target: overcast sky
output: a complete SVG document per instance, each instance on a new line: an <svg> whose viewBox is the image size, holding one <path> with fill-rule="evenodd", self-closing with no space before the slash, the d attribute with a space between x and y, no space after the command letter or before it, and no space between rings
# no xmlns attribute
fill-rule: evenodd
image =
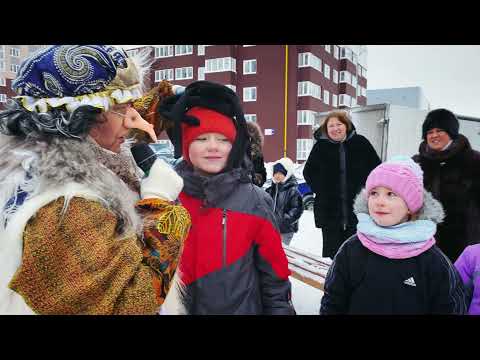
<svg viewBox="0 0 480 360"><path fill-rule="evenodd" d="M480 117L480 45L462 46L456 46L442 45L438 46L422 45L409 46L399 45L368 45L367 67L368 71L367 80L367 89L389 88L409 86L421 86L425 96L430 103L432 109L442 107L447 108L456 113L469 116Z"/></svg>
<svg viewBox="0 0 480 360"><path fill-rule="evenodd" d="M451 45L432 46L428 45L368 45L367 70L368 89L390 88L410 86L421 86L425 96L433 109L441 107L447 108L458 114L476 117L480 117L480 45L463 46ZM132 45L124 45L125 48L132 48Z"/></svg>

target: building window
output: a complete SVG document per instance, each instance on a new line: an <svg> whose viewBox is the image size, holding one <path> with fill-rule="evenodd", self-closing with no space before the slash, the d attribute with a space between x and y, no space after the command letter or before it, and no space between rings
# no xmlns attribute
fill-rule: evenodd
<svg viewBox="0 0 480 360"><path fill-rule="evenodd" d="M364 97L368 96L366 94L366 88L365 87L361 87L361 95Z"/></svg>
<svg viewBox="0 0 480 360"><path fill-rule="evenodd" d="M205 80L205 67L198 67L198 80Z"/></svg>
<svg viewBox="0 0 480 360"><path fill-rule="evenodd" d="M339 81L338 75L338 71L334 69L333 70L333 75L332 79L335 84L338 84L338 79Z"/></svg>
<svg viewBox="0 0 480 360"><path fill-rule="evenodd" d="M297 139L297 161L300 160L307 160L308 158L309 153L310 153L313 146L313 139Z"/></svg>
<svg viewBox="0 0 480 360"><path fill-rule="evenodd" d="M347 71L340 71L339 82L342 83L347 83L351 84L351 73Z"/></svg>
<svg viewBox="0 0 480 360"><path fill-rule="evenodd" d="M30 45L29 44L28 49L29 54L35 53L36 52L43 48L45 46L39 45Z"/></svg>
<svg viewBox="0 0 480 360"><path fill-rule="evenodd" d="M351 105L351 99L350 95L346 94L340 94L339 97L339 106L343 106L350 107Z"/></svg>
<svg viewBox="0 0 480 360"><path fill-rule="evenodd" d="M257 115L255 114L244 114L244 117L246 121L257 122Z"/></svg>
<svg viewBox="0 0 480 360"><path fill-rule="evenodd" d="M298 110L297 113L297 125L313 125L315 120L315 112L311 110Z"/></svg>
<svg viewBox="0 0 480 360"><path fill-rule="evenodd" d="M12 47L10 49L10 55L14 57L19 57L20 55L20 49Z"/></svg>
<svg viewBox="0 0 480 360"><path fill-rule="evenodd" d="M332 94L332 106L334 107L338 107L338 96L336 94Z"/></svg>
<svg viewBox="0 0 480 360"><path fill-rule="evenodd" d="M357 106L357 99L354 97L352 97L351 100L351 106L352 108Z"/></svg>
<svg viewBox="0 0 480 360"><path fill-rule="evenodd" d="M2 77L0 77L0 86L6 86L6 79Z"/></svg>
<svg viewBox="0 0 480 360"><path fill-rule="evenodd" d="M159 58L172 57L173 55L174 50L174 46L172 45L161 45L156 47L155 48L155 58Z"/></svg>
<svg viewBox="0 0 480 360"><path fill-rule="evenodd" d="M5 57L5 45L0 45L0 59L4 59Z"/></svg>
<svg viewBox="0 0 480 360"><path fill-rule="evenodd" d="M356 65L358 62L358 58L357 53L356 55L353 51L352 53L352 62Z"/></svg>
<svg viewBox="0 0 480 360"><path fill-rule="evenodd" d="M184 67L180 68L176 68L175 71L175 80L193 79L193 67Z"/></svg>
<svg viewBox="0 0 480 360"><path fill-rule="evenodd" d="M159 82L163 80L170 80L168 81L174 80L174 74L173 69L162 69L164 70L159 70L155 71L155 82Z"/></svg>
<svg viewBox="0 0 480 360"><path fill-rule="evenodd" d="M309 81L301 81L303 82L298 82L298 96L311 96L313 97L321 100L321 89L320 85L315 84Z"/></svg>
<svg viewBox="0 0 480 360"><path fill-rule="evenodd" d="M329 91L325 90L323 92L323 100L325 104L329 105L330 103L330 95Z"/></svg>
<svg viewBox="0 0 480 360"><path fill-rule="evenodd" d="M307 53L299 53L298 66L299 68L306 67L311 67L319 71L320 72L322 72L322 63L321 59L309 52L305 52Z"/></svg>
<svg viewBox="0 0 480 360"><path fill-rule="evenodd" d="M11 64L10 67L10 71L15 72L13 73L17 73L19 69L19 65L15 64Z"/></svg>
<svg viewBox="0 0 480 360"><path fill-rule="evenodd" d="M175 56L180 56L193 54L193 45L175 45Z"/></svg>
<svg viewBox="0 0 480 360"><path fill-rule="evenodd" d="M324 45L326 52L331 53L331 45Z"/></svg>
<svg viewBox="0 0 480 360"><path fill-rule="evenodd" d="M133 49L129 50L126 50L126 54L130 57L132 57L136 55L139 51L139 49Z"/></svg>
<svg viewBox="0 0 480 360"><path fill-rule="evenodd" d="M205 61L206 68L205 73L213 73L218 72L229 71L236 72L236 59L235 59L231 57L223 57L225 58L221 58L209 59Z"/></svg>
<svg viewBox="0 0 480 360"><path fill-rule="evenodd" d="M243 88L243 101L245 102L256 101L257 99L257 88L255 87L247 87Z"/></svg>
<svg viewBox="0 0 480 360"><path fill-rule="evenodd" d="M5 71L5 63L4 61L0 61L0 71Z"/></svg>
<svg viewBox="0 0 480 360"><path fill-rule="evenodd" d="M362 67L362 76L365 78L367 78L367 70L366 69Z"/></svg>
<svg viewBox="0 0 480 360"><path fill-rule="evenodd" d="M357 77L354 75L352 75L351 78L351 85L356 88L357 86Z"/></svg>
<svg viewBox="0 0 480 360"><path fill-rule="evenodd" d="M330 79L330 66L328 64L324 63L324 76L328 79Z"/></svg>
<svg viewBox="0 0 480 360"><path fill-rule="evenodd" d="M5 103L7 101L7 97L6 94L0 94L0 103Z"/></svg>
<svg viewBox="0 0 480 360"><path fill-rule="evenodd" d="M334 55L335 59L339 59L339 47L336 45L334 45Z"/></svg>
<svg viewBox="0 0 480 360"><path fill-rule="evenodd" d="M340 51L340 59L347 59L352 60L352 53L351 49L350 49L346 47L342 47Z"/></svg>
<svg viewBox="0 0 480 360"><path fill-rule="evenodd" d="M204 56L205 54L205 49L206 45L198 45L197 48L197 54L200 56Z"/></svg>
<svg viewBox="0 0 480 360"><path fill-rule="evenodd" d="M231 89L235 92L236 92L236 86L231 84L226 84L225 86Z"/></svg>
<svg viewBox="0 0 480 360"><path fill-rule="evenodd" d="M257 70L257 60L255 59L251 60L244 60L243 63L243 73L244 75L249 74L256 74Z"/></svg>

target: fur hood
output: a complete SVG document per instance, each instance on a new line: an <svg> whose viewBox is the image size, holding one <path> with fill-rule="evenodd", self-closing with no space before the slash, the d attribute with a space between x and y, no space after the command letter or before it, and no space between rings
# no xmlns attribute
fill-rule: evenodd
<svg viewBox="0 0 480 360"><path fill-rule="evenodd" d="M444 219L445 215L443 208L440 202L434 198L432 194L424 189L424 203L418 214L418 220L429 220L437 224L441 223ZM355 214L362 213L369 214L368 207L368 203L365 188L355 197L353 209Z"/></svg>
<svg viewBox="0 0 480 360"><path fill-rule="evenodd" d="M135 203L138 197L114 172L97 160L94 147L99 146L88 141L82 141L54 138L48 143L32 139L22 140L12 137L0 136L0 152L4 155L0 161L0 202L3 210L0 217L2 224L10 217L9 209L4 208L5 204L15 195L18 186L29 193L25 202L44 192L55 190L73 183L88 187L93 193L97 194L99 200L119 218L118 229L120 235L134 230L137 234L141 232L141 221L134 208ZM66 195L64 210L68 207L70 198ZM26 176L28 172L30 179Z"/></svg>
<svg viewBox="0 0 480 360"><path fill-rule="evenodd" d="M251 144L252 158L262 156L262 150L264 142L264 137L262 133L262 131L260 127L256 122L255 122L250 121L246 122L248 134L250 138Z"/></svg>
<svg viewBox="0 0 480 360"><path fill-rule="evenodd" d="M273 166L276 164L281 164L287 171L287 173L284 180L283 179L283 183L286 183L292 176L295 178L294 174L295 166L293 162L290 158L286 157L284 157L275 162Z"/></svg>

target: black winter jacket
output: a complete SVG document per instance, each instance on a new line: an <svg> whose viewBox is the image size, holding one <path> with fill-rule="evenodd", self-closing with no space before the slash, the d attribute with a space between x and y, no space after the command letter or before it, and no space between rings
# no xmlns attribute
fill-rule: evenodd
<svg viewBox="0 0 480 360"><path fill-rule="evenodd" d="M375 150L367 139L353 130L347 135L347 139L343 143L333 141L324 136L318 131L314 135L317 140L308 158L303 171L304 178L315 194L314 213L316 227L321 227L349 225L357 225L357 219L353 212L353 201L355 197L364 186L369 173L381 162ZM345 166L341 166L341 157L342 147L345 154Z"/></svg>
<svg viewBox="0 0 480 360"><path fill-rule="evenodd" d="M303 201L298 189L298 184L293 174L286 182L277 184L273 183L271 187L266 190L273 199L274 204L273 209L278 222L280 231L283 235L285 233L298 232L298 223L303 211Z"/></svg>
<svg viewBox="0 0 480 360"><path fill-rule="evenodd" d="M355 235L344 243L336 255L327 275L325 286L325 292L321 302L320 314L432 314L465 314L467 310L465 291L463 284L457 271L448 259L436 245L416 257L405 259L389 259L374 253L362 245L357 236Z"/></svg>
<svg viewBox="0 0 480 360"><path fill-rule="evenodd" d="M435 237L440 248L454 263L466 246L480 242L480 153L472 149L467 138L460 134L449 148L442 152L433 153L428 151L426 142L421 143L418 154L414 156L413 160L419 163L424 173L424 187L432 193L434 197L442 203L446 213L445 221L439 225Z"/></svg>

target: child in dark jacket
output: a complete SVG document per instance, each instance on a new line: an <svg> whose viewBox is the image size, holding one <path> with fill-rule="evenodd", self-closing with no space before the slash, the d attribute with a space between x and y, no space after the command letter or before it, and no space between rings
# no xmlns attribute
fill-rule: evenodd
<svg viewBox="0 0 480 360"><path fill-rule="evenodd" d="M294 165L291 159L286 157L277 161L273 167L273 172L272 185L266 190L273 199L273 210L277 219L282 238L284 244L289 245L293 236L298 230L298 223L303 211L303 201L301 195L298 190L298 184L293 173L294 169Z"/></svg>
<svg viewBox="0 0 480 360"><path fill-rule="evenodd" d="M321 301L320 314L465 314L467 309L465 291L458 273L449 260L435 244L436 225L443 220L444 214L441 204L423 189L423 174L421 168L407 157L399 156L375 168L370 174L366 182L366 189L359 194L355 201L354 209L359 221L356 234L346 241L336 255L326 278L324 295Z"/></svg>

